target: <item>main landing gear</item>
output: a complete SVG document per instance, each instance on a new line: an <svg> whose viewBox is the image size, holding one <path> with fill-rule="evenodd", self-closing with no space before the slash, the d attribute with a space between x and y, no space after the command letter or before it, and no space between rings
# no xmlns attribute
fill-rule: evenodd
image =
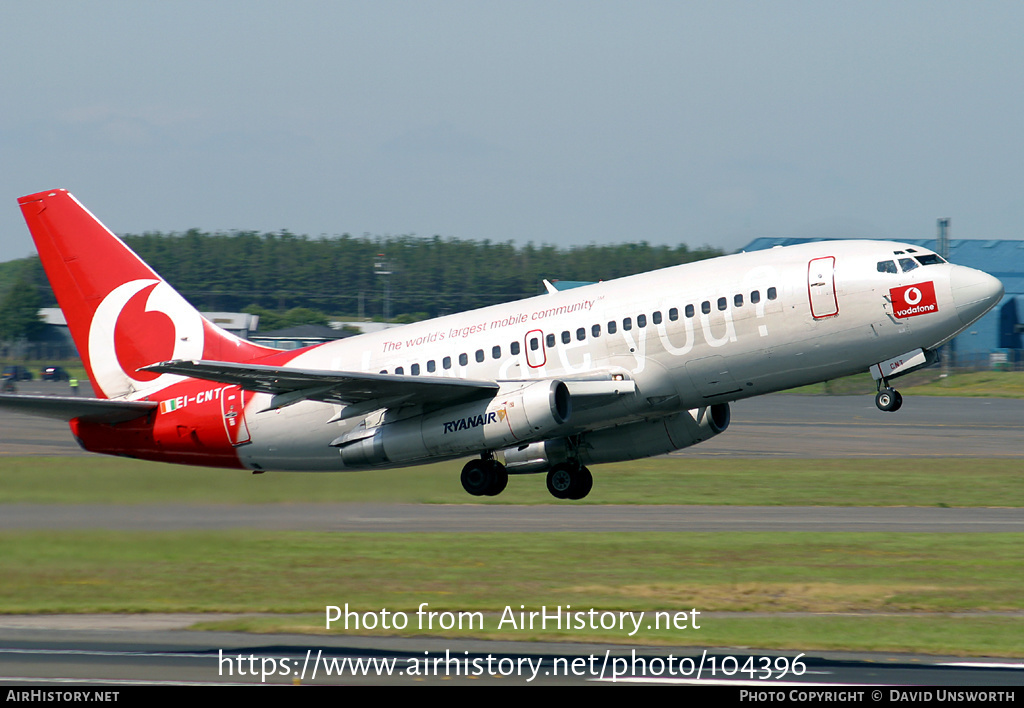
<svg viewBox="0 0 1024 708"><path fill-rule="evenodd" d="M466 463L461 474L461 481L464 488L469 494L476 496L496 496L504 490L508 482L508 474L505 466L490 456L479 459L473 459ZM593 487L593 478L588 468L575 461L569 461L554 465L547 473L547 488L552 495L559 499L579 500L587 496Z"/></svg>
<svg viewBox="0 0 1024 708"><path fill-rule="evenodd" d="M464 488L469 494L476 496L495 496L499 494L506 488L508 481L508 474L504 466L492 457L481 459L475 459L468 462L464 467L461 474L461 481Z"/></svg>
<svg viewBox="0 0 1024 708"><path fill-rule="evenodd" d="M885 379L879 379L878 386L879 387L875 399L876 406L882 411L887 412L895 412L901 408L903 401L901 394L893 388L889 387Z"/></svg>
<svg viewBox="0 0 1024 708"><path fill-rule="evenodd" d="M554 497L561 499L579 500L587 496L593 487L593 478L588 468L576 462L569 461L564 463L557 464L550 469L547 475L547 488Z"/></svg>

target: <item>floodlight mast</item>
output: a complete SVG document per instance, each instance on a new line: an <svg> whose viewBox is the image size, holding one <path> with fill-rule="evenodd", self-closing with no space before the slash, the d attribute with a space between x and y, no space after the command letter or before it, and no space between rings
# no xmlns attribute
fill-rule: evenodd
<svg viewBox="0 0 1024 708"><path fill-rule="evenodd" d="M384 254L377 254L374 263L374 267L375 275L383 277L384 283L383 320L387 323L390 319L390 277L393 273L391 262L386 258Z"/></svg>

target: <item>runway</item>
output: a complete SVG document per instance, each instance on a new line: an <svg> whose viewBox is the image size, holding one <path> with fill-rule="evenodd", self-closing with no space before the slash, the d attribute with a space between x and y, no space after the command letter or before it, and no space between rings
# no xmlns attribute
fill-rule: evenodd
<svg viewBox="0 0 1024 708"><path fill-rule="evenodd" d="M416 685L595 685L628 684L723 685L773 691L846 686L868 691L880 686L1020 686L1024 677L1024 663L1013 660L982 660L902 654L772 651L630 646L386 637L313 637L302 635L256 635L222 632L188 632L159 629L56 629L63 618L48 618L49 629L19 626L19 618L0 618L0 685L84 686L179 685Z"/></svg>
<svg viewBox="0 0 1024 708"><path fill-rule="evenodd" d="M288 504L256 505L55 505L23 504L6 506L0 516L0 530L39 530L106 529L130 531L221 530L240 528L283 531L431 533L556 532L583 533L633 532L767 532L984 533L1024 533L1024 509L1006 508L873 507L780 507L609 505L567 506L364 504Z"/></svg>

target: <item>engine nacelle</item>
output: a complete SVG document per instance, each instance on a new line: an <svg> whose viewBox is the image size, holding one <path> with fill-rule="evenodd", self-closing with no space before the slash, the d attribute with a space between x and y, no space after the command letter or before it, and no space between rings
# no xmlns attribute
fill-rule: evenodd
<svg viewBox="0 0 1024 708"><path fill-rule="evenodd" d="M580 436L576 452L581 464L597 464L643 458L670 452L700 443L726 430L730 421L730 406L726 403L681 412L674 415L650 421L641 421L603 430L589 432ZM541 472L571 458L572 451L568 441L562 438L521 445L504 451L505 465L510 474Z"/></svg>
<svg viewBox="0 0 1024 708"><path fill-rule="evenodd" d="M389 422L386 413L374 424L363 424L331 444L339 448L346 467L359 467L410 462L431 457L457 456L498 449L521 442L530 442L555 434L558 428L568 422L571 414L571 399L567 386L560 381L547 380L528 384L505 384L493 398L453 406L420 416Z"/></svg>

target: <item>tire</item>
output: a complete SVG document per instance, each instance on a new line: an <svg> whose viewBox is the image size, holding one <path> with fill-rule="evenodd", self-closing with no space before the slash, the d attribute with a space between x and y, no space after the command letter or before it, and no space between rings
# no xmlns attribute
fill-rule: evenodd
<svg viewBox="0 0 1024 708"><path fill-rule="evenodd" d="M508 481L508 473L504 466L496 460L488 460L483 462L490 481L484 494L488 496L496 496L502 492L506 488Z"/></svg>
<svg viewBox="0 0 1024 708"><path fill-rule="evenodd" d="M466 492L474 496L482 496L487 494L491 484L493 476L489 472L483 460L474 459L468 462L464 467L461 474L461 482Z"/></svg>
<svg viewBox="0 0 1024 708"><path fill-rule="evenodd" d="M889 388L884 388L877 393L875 401L877 407L881 410L887 412L893 412L899 409L902 404L902 397L896 390Z"/></svg>
<svg viewBox="0 0 1024 708"><path fill-rule="evenodd" d="M556 465L550 469L547 475L547 487L550 494L556 498L561 499L567 499L572 491L573 485L573 478L572 467L564 462Z"/></svg>
<svg viewBox="0 0 1024 708"><path fill-rule="evenodd" d="M574 481L569 499L577 500L585 498L590 492L593 486L593 478L591 473L587 467L581 465L574 477Z"/></svg>

